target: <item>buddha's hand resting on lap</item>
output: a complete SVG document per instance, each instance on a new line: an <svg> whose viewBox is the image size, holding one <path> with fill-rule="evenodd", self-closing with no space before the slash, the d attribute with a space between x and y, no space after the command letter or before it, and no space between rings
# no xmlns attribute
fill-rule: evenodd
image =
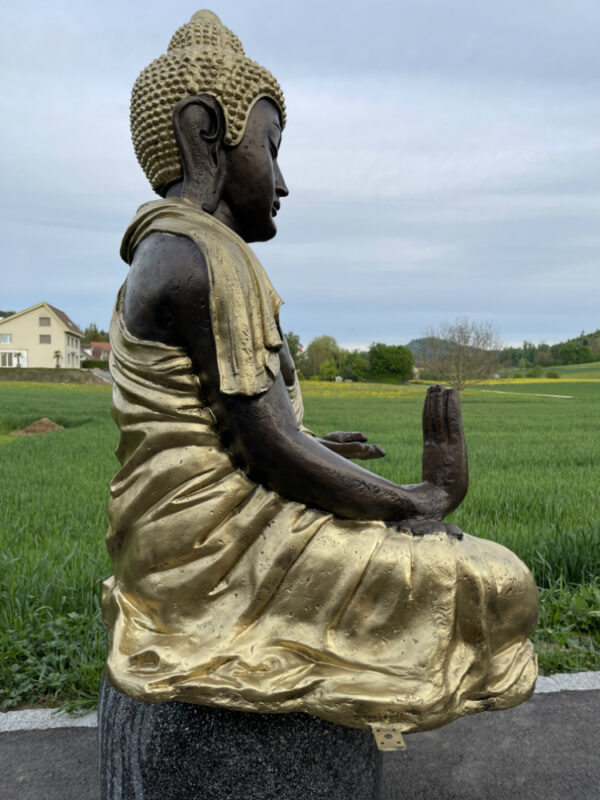
<svg viewBox="0 0 600 800"><path fill-rule="evenodd" d="M459 393L454 389L448 389L438 385L428 388L423 410L423 446L422 479L445 492L441 518L455 509L465 497L468 487L468 467L466 446L462 422L460 399Z"/></svg>
<svg viewBox="0 0 600 800"><path fill-rule="evenodd" d="M348 459L357 459L366 460L384 457L386 452L379 446L375 444L367 444L367 436L361 432L352 432L336 431L321 437L319 441L329 449L338 454Z"/></svg>
<svg viewBox="0 0 600 800"><path fill-rule="evenodd" d="M440 534L440 533L459 540L463 539L464 534L462 530L455 525L442 522L436 519L419 519L415 518L387 524L398 532L409 534L416 537L423 537L429 535Z"/></svg>

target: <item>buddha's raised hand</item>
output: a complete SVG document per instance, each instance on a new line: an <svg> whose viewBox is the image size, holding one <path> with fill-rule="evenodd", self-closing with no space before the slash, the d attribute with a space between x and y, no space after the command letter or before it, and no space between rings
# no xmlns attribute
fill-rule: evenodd
<svg viewBox="0 0 600 800"><path fill-rule="evenodd" d="M454 510L465 497L468 487L468 466L466 444L463 430L460 397L456 389L448 389L438 385L428 388L423 410L423 447L422 480L442 489L446 493L445 508L442 517Z"/></svg>

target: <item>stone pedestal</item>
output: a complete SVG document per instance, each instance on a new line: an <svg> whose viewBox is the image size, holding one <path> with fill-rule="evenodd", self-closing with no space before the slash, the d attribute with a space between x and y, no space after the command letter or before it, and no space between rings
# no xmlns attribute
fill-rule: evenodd
<svg viewBox="0 0 600 800"><path fill-rule="evenodd" d="M99 721L102 800L320 800L378 800L382 760L371 732L342 727L305 714L254 714L176 702L148 704L133 700L119 692L105 678L100 693Z"/></svg>

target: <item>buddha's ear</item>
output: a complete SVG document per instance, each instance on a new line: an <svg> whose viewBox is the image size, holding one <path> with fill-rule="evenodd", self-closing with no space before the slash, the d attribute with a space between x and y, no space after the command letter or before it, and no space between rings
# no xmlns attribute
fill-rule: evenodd
<svg viewBox="0 0 600 800"><path fill-rule="evenodd" d="M225 160L223 156L224 121L222 109L216 98L209 95L194 95L181 99L174 107L172 116L173 128L183 167L184 195L198 204L208 213L214 212L220 200L225 176Z"/></svg>

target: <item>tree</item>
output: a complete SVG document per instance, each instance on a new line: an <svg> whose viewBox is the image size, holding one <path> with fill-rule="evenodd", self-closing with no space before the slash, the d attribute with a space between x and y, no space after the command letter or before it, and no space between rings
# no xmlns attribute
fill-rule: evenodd
<svg viewBox="0 0 600 800"><path fill-rule="evenodd" d="M298 359L302 352L303 348L300 340L300 336L291 331L284 334L287 341L288 347L295 366L298 368Z"/></svg>
<svg viewBox="0 0 600 800"><path fill-rule="evenodd" d="M345 379L356 381L363 381L367 380L369 369L369 359L367 353L356 350L352 351L345 351L345 357L340 367L339 374Z"/></svg>
<svg viewBox="0 0 600 800"><path fill-rule="evenodd" d="M328 359L320 363L319 372L319 378L324 381L334 381L338 373L337 366L332 359Z"/></svg>
<svg viewBox="0 0 600 800"><path fill-rule="evenodd" d="M455 388L460 392L469 384L474 384L492 376L498 367L501 344L494 326L488 321L476 322L463 317L452 323L444 323L436 330L429 330L426 335L426 346L421 357L421 365L424 371L430 378L444 383Z"/></svg>
<svg viewBox="0 0 600 800"><path fill-rule="evenodd" d="M96 323L92 322L85 328L82 343L99 342L109 342L109 336L107 332L97 327Z"/></svg>
<svg viewBox="0 0 600 800"><path fill-rule="evenodd" d="M533 364L537 348L532 342L525 340L522 346L523 357L528 364Z"/></svg>
<svg viewBox="0 0 600 800"><path fill-rule="evenodd" d="M60 361L62 357L62 354L60 350L56 350L55 352L54 350L53 356L56 360L56 368L60 368Z"/></svg>
<svg viewBox="0 0 600 800"><path fill-rule="evenodd" d="M411 377L413 368L413 355L407 347L400 345L388 345L381 343L373 343L370 348L368 354L370 366L369 372L372 379L381 378L392 378L399 382L407 380Z"/></svg>
<svg viewBox="0 0 600 800"><path fill-rule="evenodd" d="M572 341L570 341L561 346L560 353L560 361L564 364L591 363L594 359L594 355L589 347L577 344Z"/></svg>
<svg viewBox="0 0 600 800"><path fill-rule="evenodd" d="M538 350L535 357L534 361L535 365L540 365L545 366L552 362L551 361L550 357L547 351L543 350Z"/></svg>
<svg viewBox="0 0 600 800"><path fill-rule="evenodd" d="M298 361L301 371L307 378L319 374L321 364L325 361L332 361L337 366L339 365L340 353L340 349L336 341L333 337L327 335L323 335L312 340Z"/></svg>

